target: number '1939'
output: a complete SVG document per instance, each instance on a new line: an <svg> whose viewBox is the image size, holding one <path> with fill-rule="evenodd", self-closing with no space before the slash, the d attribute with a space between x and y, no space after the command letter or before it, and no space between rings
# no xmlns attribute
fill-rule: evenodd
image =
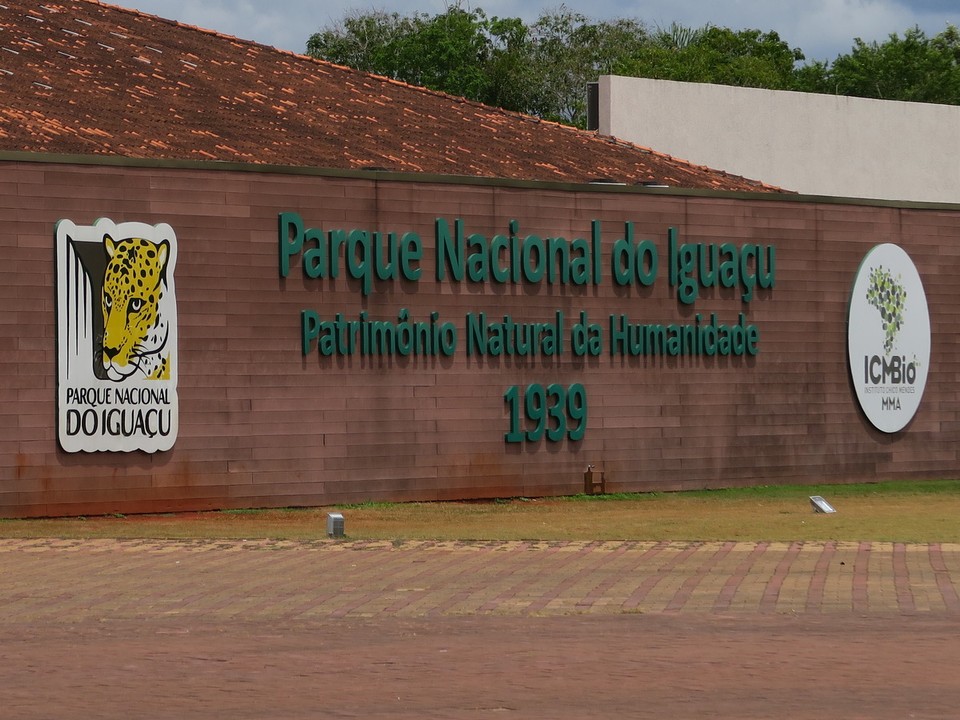
<svg viewBox="0 0 960 720"><path fill-rule="evenodd" d="M587 395L583 385L576 383L568 387L555 383L547 386L532 384L523 389L517 386L510 386L503 395L509 410L509 430L504 436L505 442L514 443L526 441L535 442L544 437L551 442L557 442L566 437L576 442L583 438L587 427L588 411Z"/></svg>

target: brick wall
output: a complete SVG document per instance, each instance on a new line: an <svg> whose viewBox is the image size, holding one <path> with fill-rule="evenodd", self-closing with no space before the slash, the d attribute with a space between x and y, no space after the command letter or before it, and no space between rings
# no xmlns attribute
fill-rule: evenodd
<svg viewBox="0 0 960 720"><path fill-rule="evenodd" d="M588 463L605 472L608 490L626 491L957 476L959 366L957 342L960 208L889 207L777 198L642 193L629 189L565 188L213 170L6 162L0 181L0 401L0 516L24 516L322 504L368 500L423 500L576 493ZM57 443L54 224L63 217L87 226L97 218L171 224L180 242L176 278L179 319L179 437L172 451L156 453L64 453ZM919 412L905 431L889 436L873 429L858 408L845 361L847 308L854 275L866 251L880 242L896 242L909 252L925 284L933 337L929 379ZM568 344L560 356L535 358L467 356L464 317L479 312L524 322L547 322L563 310L567 335L583 310L609 334L608 315L627 314L633 323L691 323L696 313L733 325L741 312L761 333L756 357L621 357L608 354L609 336L599 357L575 357ZM505 233L511 218L520 221L520 234L590 238L590 220L603 222L603 272L601 285L438 283L434 276L434 222L462 218L469 233ZM420 282L378 282L366 297L355 279L305 279L297 258L287 279L279 277L277 217L283 211L297 212L307 226L420 233L425 248ZM302 355L300 310L395 320L402 307L416 320L428 320L432 311L459 328L458 348L452 357ZM678 228L681 242L773 245L776 249L776 286L745 304L736 289L702 289L694 306L681 304L667 281L667 227ZM589 423L582 441L504 443L509 421L504 391L533 383L583 384L589 403ZM610 251L627 221L634 222L636 239L650 238L659 249L659 276L651 287L616 287L610 279Z"/></svg>

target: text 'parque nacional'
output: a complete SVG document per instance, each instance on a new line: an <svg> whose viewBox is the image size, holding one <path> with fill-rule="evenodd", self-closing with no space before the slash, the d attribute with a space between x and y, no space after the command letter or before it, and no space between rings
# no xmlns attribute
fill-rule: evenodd
<svg viewBox="0 0 960 720"><path fill-rule="evenodd" d="M434 279L439 282L508 284L541 283L581 286L602 285L605 264L611 281L618 286L651 286L657 280L660 264L658 247L652 239L636 239L634 222L624 221L622 235L613 242L608 258L604 258L602 221L591 220L589 238L542 237L535 234L522 235L517 219L506 222L506 234L467 233L464 220L457 218L452 224L442 217L435 220ZM361 295L371 295L376 282L420 281L423 276L424 243L418 232L374 231L360 228L327 230L306 226L296 212L279 213L279 276L289 277L294 259L299 257L302 273L308 279L338 278L342 272L360 283ZM667 228L668 283L676 289L678 301L690 305L698 299L700 288L738 288L743 302L752 301L756 289L774 288L776 256L773 245L718 243L681 243L677 228Z"/></svg>
<svg viewBox="0 0 960 720"><path fill-rule="evenodd" d="M531 321L479 312L467 312L461 324L442 316L439 309L417 318L405 307L392 316L373 317L367 310L323 315L314 309L301 310L301 350L306 356L315 350L320 356L453 356L464 336L467 356L557 357L568 351L575 356L598 356L605 350L615 356L746 356L758 353L759 329L740 312L735 323L726 323L715 313L683 323L639 322L634 315L611 313L605 323L595 322L582 311L567 324L564 311L556 310L552 317ZM621 235L605 250L601 220L590 220L588 237L564 238L521 233L519 220L508 220L504 234L468 233L464 220L440 218L434 221L433 279L438 283L571 285L575 287L600 286L607 279L618 287L654 285L661 269L660 252L654 240L637 238L634 222L624 221ZM373 293L377 283L402 281L416 283L424 279L425 245L418 232L377 231L337 228L325 230L307 226L296 212L279 213L279 268L281 277L288 277L298 258L305 280L337 279L343 275L357 281L362 297ZM705 288L732 289L744 304L753 300L757 291L774 288L776 255L773 245L718 243L682 243L676 227L666 229L667 279L681 305L692 305Z"/></svg>
<svg viewBox="0 0 960 720"><path fill-rule="evenodd" d="M662 266L680 305L693 306L703 289L730 289L743 304L753 301L758 290L771 290L775 285L776 255L773 245L720 243L682 243L677 227L666 228L666 261L662 263L656 241L637 237L634 221L623 222L617 237L605 245L602 221L590 220L588 234L572 238L522 233L519 220L507 220L503 232L490 235L470 231L464 219L435 218L430 253L418 232L308 227L296 212L279 213L278 244L280 277L288 277L298 260L304 280L335 280L342 276L357 282L361 297L369 297L384 282L422 283L430 261L434 284L504 286L569 286L584 294L608 282L618 288L649 288L657 282ZM716 312L695 314L684 322L661 322L647 317L634 305L627 313L616 307L603 319L590 317L586 310L555 309L551 316L526 319L487 310L467 311L460 320L445 317L439 308L419 315L405 307L393 314L368 310L326 313L310 308L300 311L301 354L325 357L374 356L448 358L463 349L468 358L555 360L567 354L576 358L608 356L615 358L700 356L705 357L748 357L757 355L761 332L739 311L734 322L723 321ZM588 424L587 387L581 383L534 382L509 386L503 395L508 414L505 443L580 441Z"/></svg>

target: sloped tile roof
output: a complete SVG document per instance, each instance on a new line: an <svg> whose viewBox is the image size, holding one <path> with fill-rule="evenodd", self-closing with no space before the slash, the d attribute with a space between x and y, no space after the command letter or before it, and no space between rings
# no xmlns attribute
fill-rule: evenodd
<svg viewBox="0 0 960 720"><path fill-rule="evenodd" d="M0 0L0 150L167 159L213 160L343 169L376 168L404 172L585 183L600 178L631 184L653 181L675 187L757 191L777 190L763 184L678 160L634 145L421 88L93 0Z"/></svg>

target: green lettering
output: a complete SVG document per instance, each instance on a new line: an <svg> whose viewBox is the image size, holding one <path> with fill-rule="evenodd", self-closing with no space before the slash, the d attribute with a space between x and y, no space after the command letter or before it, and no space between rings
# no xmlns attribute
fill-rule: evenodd
<svg viewBox="0 0 960 720"><path fill-rule="evenodd" d="M524 277L528 282L537 283L541 281L545 274L545 267L546 255L543 241L539 236L533 235L529 235L522 244L522 264ZM534 265L533 255L536 254L536 262Z"/></svg>
<svg viewBox="0 0 960 720"><path fill-rule="evenodd" d="M422 241L418 233L410 231L404 234L401 240L400 259L401 271L404 279L411 281L415 281L419 280L422 274L422 269L419 264L423 254L423 248Z"/></svg>
<svg viewBox="0 0 960 720"><path fill-rule="evenodd" d="M279 271L281 277L287 277L290 269L290 258L299 253L302 248L304 237L304 229L302 220L296 212L281 212L278 217L278 231Z"/></svg>
<svg viewBox="0 0 960 720"><path fill-rule="evenodd" d="M490 267L494 280L500 283L506 283L509 279L509 268L502 265L503 255L508 252L509 243L509 239L505 236L497 234L493 237L490 244Z"/></svg>
<svg viewBox="0 0 960 720"><path fill-rule="evenodd" d="M445 280L447 270L451 275L453 280L460 281L464 278L465 263L463 227L461 219L454 220L454 236L451 236L447 221L442 218L437 218L435 223L436 237L436 280Z"/></svg>
<svg viewBox="0 0 960 720"><path fill-rule="evenodd" d="M739 268L737 247L730 243L725 243L720 246L720 253L727 256L721 261L720 270L720 278L722 286L728 288L735 287L739 281Z"/></svg>
<svg viewBox="0 0 960 720"><path fill-rule="evenodd" d="M474 282L485 282L488 276L488 254L487 242L485 236L478 234L472 234L467 237L467 246L471 251L467 258L467 275L469 279Z"/></svg>
<svg viewBox="0 0 960 720"><path fill-rule="evenodd" d="M304 274L312 279L326 276L328 265L328 260L326 252L324 234L318 229L312 228L308 228L304 235L304 244L311 243L315 246L309 249L304 252L302 261Z"/></svg>
<svg viewBox="0 0 960 720"><path fill-rule="evenodd" d="M305 356L309 354L312 341L316 339L320 330L320 321L319 316L315 311L309 310L302 310L301 316L302 354Z"/></svg>

